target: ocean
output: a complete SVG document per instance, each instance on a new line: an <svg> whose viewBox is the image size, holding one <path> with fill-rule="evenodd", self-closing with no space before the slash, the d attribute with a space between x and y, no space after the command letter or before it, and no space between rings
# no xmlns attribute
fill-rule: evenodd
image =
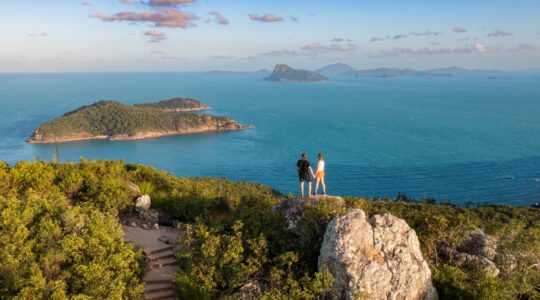
<svg viewBox="0 0 540 300"><path fill-rule="evenodd" d="M176 97L190 97L201 100L211 106L210 114L228 116L242 123L254 125L254 129L244 131L167 137L133 141L91 141L59 144L59 155L61 161L77 161L82 157L89 159L121 159L127 162L144 163L183 176L213 176L267 184L285 194L298 192L296 163L303 151L314 166L318 152L325 154L326 165L327 192L332 195L374 197L395 197L399 191L412 198L433 197L440 201L527 205L540 201L540 72L510 72L497 75L495 80L479 74L429 78L412 77L391 79L336 77L325 83L278 83L247 76L206 76L201 73L95 73L73 74L0 74L0 159L14 165L18 160L52 159L55 145L31 145L24 143L37 125L79 107L104 99L112 99L127 103L151 102Z"/></svg>

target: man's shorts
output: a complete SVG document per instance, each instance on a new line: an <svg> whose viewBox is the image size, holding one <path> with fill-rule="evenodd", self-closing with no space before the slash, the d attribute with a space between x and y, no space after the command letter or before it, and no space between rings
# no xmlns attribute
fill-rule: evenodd
<svg viewBox="0 0 540 300"><path fill-rule="evenodd" d="M300 182L311 182L311 179L308 173L304 174L299 173L299 178Z"/></svg>

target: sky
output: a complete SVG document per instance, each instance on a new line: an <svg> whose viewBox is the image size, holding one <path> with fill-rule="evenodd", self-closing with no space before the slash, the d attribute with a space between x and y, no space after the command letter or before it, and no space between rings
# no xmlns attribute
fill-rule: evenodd
<svg viewBox="0 0 540 300"><path fill-rule="evenodd" d="M540 0L534 0L455 0L451 1L435 0L286 0L40 0L0 0L0 73L23 72L102 72L242 70L272 69L276 63L286 63L296 68L315 69L331 63L342 62L360 69L388 67L425 69L452 66L471 68L504 69L540 68Z"/></svg>

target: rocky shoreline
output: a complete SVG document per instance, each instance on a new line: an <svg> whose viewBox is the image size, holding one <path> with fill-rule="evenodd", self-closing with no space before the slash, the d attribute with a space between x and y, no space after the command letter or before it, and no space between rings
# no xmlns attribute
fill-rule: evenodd
<svg viewBox="0 0 540 300"><path fill-rule="evenodd" d="M248 125L244 125L237 123L224 127L204 128L200 128L188 130L170 131L156 131L140 132L133 135L114 135L110 136L106 135L95 135L83 134L71 136L67 136L52 138L48 138L38 135L31 136L26 142L29 144L42 144L63 143L84 141L97 140L124 141L150 139L169 136L199 134L219 132L245 130L254 128L254 126Z"/></svg>

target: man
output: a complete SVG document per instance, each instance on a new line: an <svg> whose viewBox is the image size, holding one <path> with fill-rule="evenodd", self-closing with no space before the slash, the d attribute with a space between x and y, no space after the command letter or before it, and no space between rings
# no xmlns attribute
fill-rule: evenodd
<svg viewBox="0 0 540 300"><path fill-rule="evenodd" d="M305 153L302 153L301 158L297 163L297 168L299 176L300 184L301 196L304 197L304 182L308 182L308 195L312 194L311 193L311 186L312 188L311 182L310 173L314 178L315 176Z"/></svg>

